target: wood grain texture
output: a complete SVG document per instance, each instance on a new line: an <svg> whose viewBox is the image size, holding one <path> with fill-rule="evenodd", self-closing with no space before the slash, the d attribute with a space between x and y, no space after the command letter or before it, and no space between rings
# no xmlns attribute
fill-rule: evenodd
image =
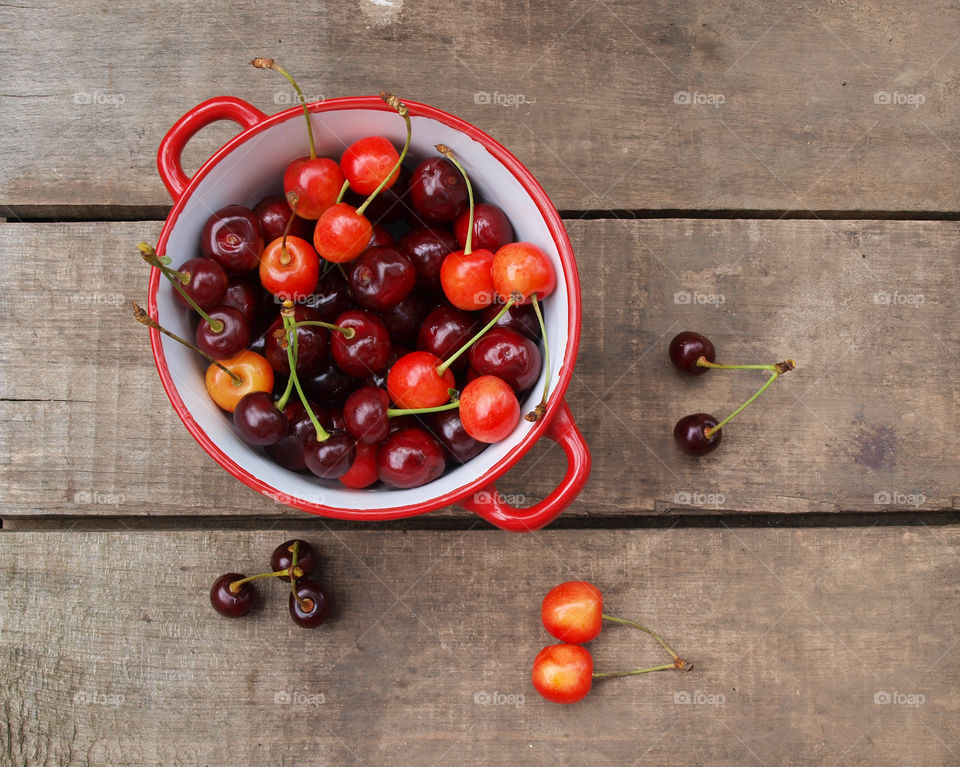
<svg viewBox="0 0 960 767"><path fill-rule="evenodd" d="M954 257L960 235L957 223L651 220L567 222L581 269L585 310L581 353L567 397L595 456L592 479L568 513L581 516L672 513L953 511L958 507L960 467L960 395L939 373L960 339L957 323L960 266ZM249 490L215 465L180 424L159 384L145 331L129 318L128 302L144 297L147 274L134 248L137 241L157 237L158 223L0 225L0 247L17 267L0 271L0 504L4 515L300 515ZM675 372L666 359L666 345L683 328L705 332L715 341L721 359L766 363L793 356L799 365L729 426L720 449L698 462L681 455L672 442L672 426L682 415L703 410L723 417L759 387L763 373L712 372L692 380ZM563 475L563 452L543 439L500 483L500 491L541 499Z"/></svg>
<svg viewBox="0 0 960 767"><path fill-rule="evenodd" d="M154 169L154 154L162 134L187 110L213 95L233 94L271 112L291 105L291 91L279 77L249 69L252 56L274 55L297 75L307 95L320 98L375 93L385 88L461 116L496 137L529 166L561 209L679 209L953 211L960 178L958 91L960 87L960 30L953 7L928 0L901 7L874 2L724 2L690 5L657 0L640 4L620 0L544 3L474 0L457 10L438 0L361 1L349 4L310 2L265 9L257 2L179 0L161 4L104 4L87 0L63 5L48 3L0 6L0 55L18 63L7 72L0 100L0 202L26 215L56 215L76 206L160 206L170 203ZM222 124L196 137L186 163L193 170L233 133L234 127Z"/></svg>
<svg viewBox="0 0 960 767"><path fill-rule="evenodd" d="M4 764L219 765L490 765L688 765L954 765L960 757L960 620L955 609L960 568L960 529L875 527L866 529L557 531L520 536L481 532L306 533L322 554L322 577L338 606L333 621L312 633L291 624L281 583L264 584L262 607L244 621L222 620L207 604L208 586L221 571L262 567L276 544L297 534L295 529L237 533L0 533L0 695L6 727L0 728L0 759ZM585 702L565 708L539 699L528 680L532 658L551 639L539 623L539 601L550 586L577 576L601 586L607 611L652 625L697 665L692 672L598 681ZM608 627L591 646L597 670L661 662L662 651L647 637L626 627Z"/></svg>

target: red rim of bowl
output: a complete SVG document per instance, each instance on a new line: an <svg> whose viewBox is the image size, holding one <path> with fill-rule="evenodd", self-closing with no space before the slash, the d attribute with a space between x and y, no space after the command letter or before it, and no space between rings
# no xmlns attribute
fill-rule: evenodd
<svg viewBox="0 0 960 767"><path fill-rule="evenodd" d="M568 300L568 324L567 345L560 363L562 367L557 385L551 393L546 413L510 451L485 473L456 489L415 504L371 509L349 509L308 502L274 488L235 463L206 433L196 421L182 400L169 372L163 351L160 332L152 328L150 332L154 360L165 391L174 409L192 436L215 461L245 485L278 502L311 513L332 518L381 521L417 515L450 505L488 486L511 468L543 434L563 398L572 375L579 345L581 314L579 280L572 247L557 210L535 177L512 153L489 135L461 119L426 104L404 100L412 116L430 118L461 132L484 146L486 150L511 172L538 208L558 249ZM193 176L173 207L164 224L157 246L158 253L164 254L169 236L189 198L202 180L222 159L255 135L275 125L302 114L300 106L270 116L235 136L212 155ZM370 96L339 98L308 104L309 111L317 113L355 109L393 111L379 97ZM148 287L148 310L151 317L158 319L156 297L160 282L160 272L153 268Z"/></svg>

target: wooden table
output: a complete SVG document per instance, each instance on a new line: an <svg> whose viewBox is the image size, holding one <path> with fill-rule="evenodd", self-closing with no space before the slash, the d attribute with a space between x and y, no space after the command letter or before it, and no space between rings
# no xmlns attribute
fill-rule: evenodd
<svg viewBox="0 0 960 767"><path fill-rule="evenodd" d="M960 397L956 386L960 159L960 29L954 8L928 2L902 7L850 2L635 4L598 0L556 5L419 0L289 5L183 1L158 6L90 3L0 6L0 49L7 64L0 96L0 425L0 701L0 764L216 765L345 764L960 765L960 526ZM134 245L156 239L170 203L153 167L157 141L182 113L207 97L228 92L272 112L291 103L284 83L245 65L255 55L275 55L317 98L390 90L460 115L502 141L535 173L562 212L578 257L585 309L581 355L567 398L595 455L592 479L578 501L550 529L524 536L507 536L455 507L404 523L351 525L311 518L258 496L220 470L180 425L159 385L144 332L129 320L127 303L144 298L147 277ZM603 588L609 611L651 624L697 664L695 670L603 681L577 706L559 707L537 697L528 678L532 657L549 639L538 620L539 600L552 584L586 578ZM209 583L227 568L256 569L278 542L302 534L323 552L322 574L339 606L329 626L311 633L294 627L278 594L246 621L222 621L207 605ZM695 409L724 413L760 383L751 373L681 379L665 361L668 339L687 327L709 333L726 359L796 358L798 367L730 427L721 450L698 462L679 456L669 436L676 418ZM544 442L501 482L502 490L542 499L563 473L562 453ZM614 626L593 645L598 669L657 660L656 646ZM190 143L186 161L193 171L233 130L218 123Z"/></svg>

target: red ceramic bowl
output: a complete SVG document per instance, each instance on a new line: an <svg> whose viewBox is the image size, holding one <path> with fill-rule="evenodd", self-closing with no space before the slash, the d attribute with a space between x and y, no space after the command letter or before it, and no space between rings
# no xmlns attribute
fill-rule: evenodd
<svg viewBox="0 0 960 767"><path fill-rule="evenodd" d="M412 156L434 156L436 143L446 143L462 161L483 198L504 208L515 227L517 239L535 242L551 257L558 274L557 290L543 304L551 348L551 392L545 418L533 425L523 419L507 439L491 446L479 456L425 486L406 490L378 489L357 491L284 469L238 439L230 419L209 398L203 385L204 360L154 330L150 336L160 378L173 406L188 430L213 459L246 485L278 501L317 515L354 520L386 520L422 514L456 502L505 530L532 531L552 522L576 496L588 479L591 456L564 400L577 353L581 321L579 282L572 248L556 209L531 173L499 143L466 122L427 105L407 101L413 124ZM301 109L296 107L269 117L247 103L231 97L218 97L200 104L181 118L170 130L159 147L157 168L175 203L162 231L157 249L178 263L196 254L202 225L211 213L228 204L253 205L266 194L281 192L283 170L292 159L309 154ZM384 135L400 146L405 136L403 121L376 96L327 100L309 105L318 154L337 158L351 142L368 135ZM542 501L528 508L515 508L494 484L544 435L558 443L568 456L568 470L560 485ZM191 179L184 173L180 159L185 144L200 128L219 120L234 120L244 130L215 153ZM154 269L149 284L149 314L175 333L191 336L188 313L174 301L171 287ZM536 406L543 386L542 377L522 406L524 413Z"/></svg>

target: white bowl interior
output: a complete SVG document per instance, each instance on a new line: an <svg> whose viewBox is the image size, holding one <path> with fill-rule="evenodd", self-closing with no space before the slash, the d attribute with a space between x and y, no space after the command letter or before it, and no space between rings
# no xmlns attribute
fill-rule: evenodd
<svg viewBox="0 0 960 767"><path fill-rule="evenodd" d="M456 467L426 486L404 490L354 490L282 468L260 451L245 444L234 431L231 418L214 404L204 388L205 361L175 342L162 336L163 349L173 383L194 420L233 462L275 490L274 497L284 502L290 497L306 502L347 509L384 509L426 502L469 484L504 458L533 427L523 419L507 439L490 447L464 466ZM265 194L282 192L282 171L291 160L310 153L301 111L249 138L212 167L193 193L173 227L165 250L175 265L199 253L199 238L205 221L211 213L229 204L255 205ZM568 300L557 247L537 207L513 174L479 142L433 118L414 117L411 156L435 156L434 144L446 143L465 166L481 199L501 206L512 222L517 240L534 242L553 259L558 278L557 290L543 304L546 325L551 345L551 391L556 387L567 346ZM338 158L346 146L363 136L384 135L400 148L406 136L402 119L394 113L374 110L356 109L311 114L318 155ZM174 300L172 287L163 279L156 299L160 324L188 338L192 334L188 312ZM521 407L525 413L538 403L543 385L544 372Z"/></svg>

